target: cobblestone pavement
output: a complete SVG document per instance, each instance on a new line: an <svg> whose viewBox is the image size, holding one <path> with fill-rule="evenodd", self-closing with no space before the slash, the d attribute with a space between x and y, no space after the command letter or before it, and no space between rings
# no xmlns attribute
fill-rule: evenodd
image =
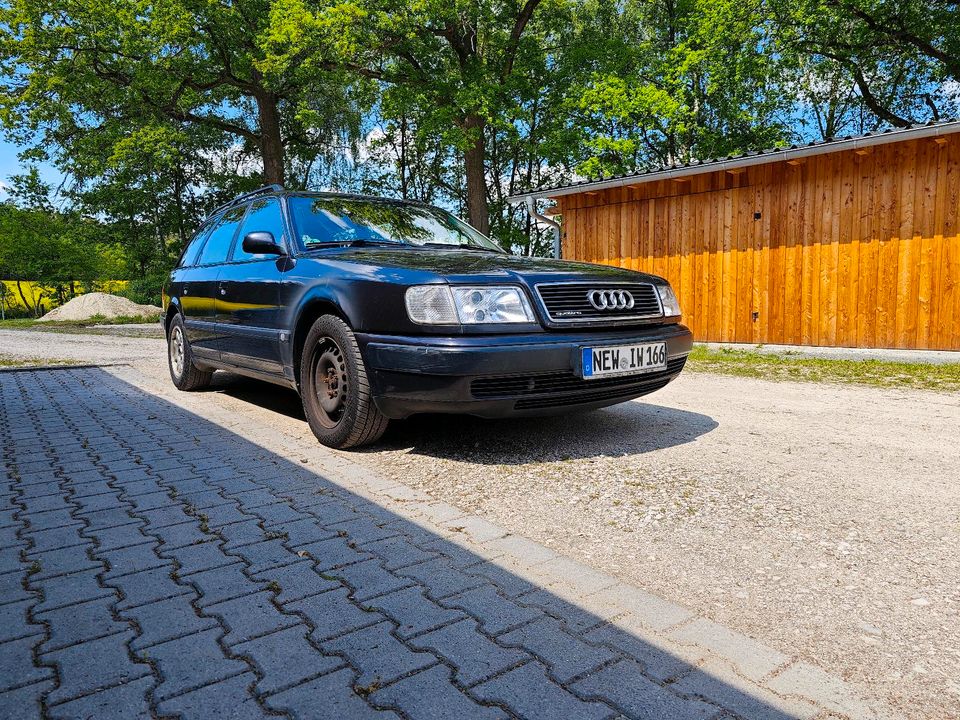
<svg viewBox="0 0 960 720"><path fill-rule="evenodd" d="M274 430L210 406L200 417L177 402L136 387L132 370L89 368L0 373L0 441L4 465L0 496L0 718L368 718L862 718L879 714L838 679L692 613L399 484L390 483L314 444L293 444Z"/></svg>

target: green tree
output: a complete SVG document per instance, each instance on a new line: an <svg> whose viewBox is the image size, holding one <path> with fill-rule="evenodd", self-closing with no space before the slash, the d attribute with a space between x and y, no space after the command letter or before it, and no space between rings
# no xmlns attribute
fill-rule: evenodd
<svg viewBox="0 0 960 720"><path fill-rule="evenodd" d="M282 183L291 165L314 158L357 117L349 94L333 73L326 73L322 87L312 72L290 64L281 74L264 71L262 41L269 34L270 0L237 0L229 3L197 0L10 0L0 8L0 68L7 81L0 98L0 118L11 133L26 144L39 135L39 148L71 148L77 136L101 132L118 143L144 128L173 127L172 132L213 132L212 145L238 144L261 160L263 181Z"/></svg>
<svg viewBox="0 0 960 720"><path fill-rule="evenodd" d="M0 203L0 277L14 281L19 295L25 307L34 315L41 314L42 300L55 297L61 301L71 294L72 284L78 281L88 284L102 278L104 249L98 246L95 225L54 211L20 208L10 203ZM26 289L23 281L30 281L37 286L38 292L34 293Z"/></svg>
<svg viewBox="0 0 960 720"><path fill-rule="evenodd" d="M321 75L294 66L278 73L263 68L263 46L269 30L271 0L237 0L229 3L201 0L12 0L0 5L0 122L9 138L23 147L23 161L53 161L67 177L60 195L77 212L104 220L114 244L121 245L128 265L125 276L154 288L205 213L228 197L266 182L285 182L302 186L331 176L350 150L359 129L361 110L374 100L366 87L330 71Z"/></svg>
<svg viewBox="0 0 960 720"><path fill-rule="evenodd" d="M489 159L490 126L515 102L518 86L529 79L522 71L526 56L543 57L552 26L562 26L570 4L565 0L431 0L416 3L400 0L345 0L335 4L314 3L310 0L280 0L273 8L271 71L282 75L294 68L309 68L313 72L340 72L375 81L383 91L385 107L404 108L402 113L387 111L392 121L415 113L420 137L434 137L457 151L462 167L465 199L470 222L482 232L490 231Z"/></svg>
<svg viewBox="0 0 960 720"><path fill-rule="evenodd" d="M951 116L957 111L957 92L943 92L946 86L960 82L960 17L955 0L768 0L774 42L772 49L793 65L798 77L814 81L805 85L808 97L821 112L819 120L825 136L831 136L851 123L858 130L871 129L881 124L905 126L918 121Z"/></svg>
<svg viewBox="0 0 960 720"><path fill-rule="evenodd" d="M507 196L565 175L567 151L577 145L577 137L570 129L563 105L566 80L544 59L544 50L539 53L528 52L517 62L523 81L517 82L503 98L501 109L484 127L485 163L485 188L489 211L489 234L507 248L523 254L534 254L548 251L550 244L549 234L537 232L525 210L506 203ZM416 199L443 205L464 216L468 215L468 204L462 151L446 134L435 127L435 106L420 94L403 85L387 87L379 105L380 117L364 149L359 190Z"/></svg>
<svg viewBox="0 0 960 720"><path fill-rule="evenodd" d="M33 168L24 174L12 177L8 201L0 204L0 278L14 281L23 304L32 314L40 315L42 300L55 297L60 303L73 296L80 285L92 289L98 281L115 279L124 272L126 264L122 248L116 243L114 234L99 221L84 217L74 210L60 211L50 203L50 188L40 180L37 170ZM24 281L35 283L36 292L27 291Z"/></svg>
<svg viewBox="0 0 960 720"><path fill-rule="evenodd" d="M577 60L584 73L569 96L586 129L585 148L588 152L578 168L582 174L592 177L721 156L751 148L772 146L787 136L784 111L790 105L777 86L779 67L769 52L763 25L764 12L759 0L630 0L622 5L594 5L595 22L583 30L591 37L582 47L601 49Z"/></svg>

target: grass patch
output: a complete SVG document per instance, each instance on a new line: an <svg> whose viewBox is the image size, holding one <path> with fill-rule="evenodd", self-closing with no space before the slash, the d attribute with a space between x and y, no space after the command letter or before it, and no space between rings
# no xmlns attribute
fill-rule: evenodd
<svg viewBox="0 0 960 720"><path fill-rule="evenodd" d="M52 321L42 322L38 319L28 318L21 318L0 320L0 329L37 329L42 330L83 329L93 325L118 325L155 323L159 322L159 315L147 316L121 316L113 318L108 318L98 315L82 321Z"/></svg>
<svg viewBox="0 0 960 720"><path fill-rule="evenodd" d="M884 360L849 360L814 358L793 354L771 354L739 349L710 349L702 345L695 345L688 359L687 369L694 372L704 372L777 381L823 382L863 385L886 388L904 388L946 391L960 391L960 364L935 364L900 362Z"/></svg>
<svg viewBox="0 0 960 720"><path fill-rule="evenodd" d="M89 324L120 325L131 324L155 324L159 322L161 315L160 313L153 315L121 316L110 318L106 318L102 316L95 316L84 323Z"/></svg>
<svg viewBox="0 0 960 720"><path fill-rule="evenodd" d="M124 316L113 318L106 318L102 316L95 316L87 320L79 321L55 321L41 322L35 319L24 318L0 320L0 329L19 330L30 330L57 333L108 335L126 335L140 337L156 335L160 336L159 316ZM154 325L157 329L155 333L144 329L134 328L124 331L123 326L133 324L147 324ZM92 326L101 325L117 326L116 330Z"/></svg>
<svg viewBox="0 0 960 720"><path fill-rule="evenodd" d="M38 324L42 324L33 319L25 318L19 318L17 319L8 319L0 320L0 328L5 329L17 329L30 328Z"/></svg>

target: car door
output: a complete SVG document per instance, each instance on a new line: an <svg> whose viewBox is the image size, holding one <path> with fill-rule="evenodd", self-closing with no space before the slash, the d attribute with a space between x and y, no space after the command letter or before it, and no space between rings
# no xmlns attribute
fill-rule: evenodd
<svg viewBox="0 0 960 720"><path fill-rule="evenodd" d="M213 225L200 251L195 264L181 291L181 302L187 334L192 350L198 357L216 360L220 359L219 334L216 318L217 279L223 264L226 260L246 209L245 205L228 209Z"/></svg>
<svg viewBox="0 0 960 720"><path fill-rule="evenodd" d="M177 265L171 273L170 284L168 291L171 298L175 300L184 318L185 324L195 327L195 321L212 321L212 308L209 316L205 317L203 309L193 302L197 286L203 272L196 267L196 262L199 251L212 231L216 219L206 222L189 242L182 253ZM191 342L196 339L196 335L188 327L187 335Z"/></svg>
<svg viewBox="0 0 960 720"><path fill-rule="evenodd" d="M221 361L271 374L282 374L280 348L283 319L280 304L280 289L288 264L288 256L249 254L242 249L243 239L250 232L269 232L281 246L286 245L288 237L280 201L277 197L254 199L235 239L230 260L222 266L219 274L216 317L221 330L220 345Z"/></svg>

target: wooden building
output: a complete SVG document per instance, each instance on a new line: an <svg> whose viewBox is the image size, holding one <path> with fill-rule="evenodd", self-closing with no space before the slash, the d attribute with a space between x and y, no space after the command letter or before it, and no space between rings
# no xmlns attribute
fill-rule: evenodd
<svg viewBox="0 0 960 720"><path fill-rule="evenodd" d="M669 278L679 297L686 322L701 341L895 348L960 349L960 122L947 122L677 167L625 177L541 190L512 200L552 198L562 219L561 256L649 272Z"/></svg>

